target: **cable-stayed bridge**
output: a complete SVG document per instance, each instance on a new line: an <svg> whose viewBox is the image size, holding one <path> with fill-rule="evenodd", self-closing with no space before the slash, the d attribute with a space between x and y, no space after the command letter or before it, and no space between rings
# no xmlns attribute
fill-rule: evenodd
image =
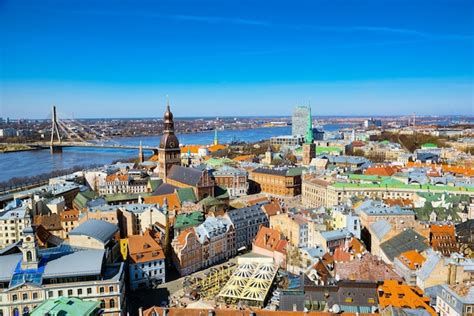
<svg viewBox="0 0 474 316"><path fill-rule="evenodd" d="M147 151L152 151L155 155L157 152L157 147L141 146L141 143L135 146L119 144L102 132L98 131L92 127L84 124L77 120L73 119L59 119L56 109L56 106L53 106L50 114L47 119L51 121L51 137L49 142L45 141L41 142L22 143L21 145L26 145L32 148L43 149L50 149L51 153L57 153L62 152L62 148L71 147L96 148L107 149L115 149L119 150L134 149L142 152Z"/></svg>

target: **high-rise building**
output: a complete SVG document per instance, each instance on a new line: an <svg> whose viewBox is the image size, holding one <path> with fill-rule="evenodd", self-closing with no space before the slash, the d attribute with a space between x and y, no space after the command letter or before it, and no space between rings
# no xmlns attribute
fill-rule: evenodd
<svg viewBox="0 0 474 316"><path fill-rule="evenodd" d="M166 182L170 170L173 165L181 165L181 151L179 146L179 142L174 132L174 126L173 115L170 109L169 102L168 100L167 109L164 115L164 129L163 134L161 138L158 150L159 173L159 177Z"/></svg>
<svg viewBox="0 0 474 316"><path fill-rule="evenodd" d="M294 109L292 117L292 135L295 136L304 136L306 133L307 129L307 125L308 119L311 119L311 111L309 106L298 106Z"/></svg>

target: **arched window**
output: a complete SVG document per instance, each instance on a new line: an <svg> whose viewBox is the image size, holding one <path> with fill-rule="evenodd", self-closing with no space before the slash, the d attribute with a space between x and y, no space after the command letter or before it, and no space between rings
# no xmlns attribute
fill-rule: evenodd
<svg viewBox="0 0 474 316"><path fill-rule="evenodd" d="M110 299L109 304L109 308L115 308L115 300L114 299Z"/></svg>
<svg viewBox="0 0 474 316"><path fill-rule="evenodd" d="M100 306L102 309L105 308L105 300L101 300L101 302Z"/></svg>
<svg viewBox="0 0 474 316"><path fill-rule="evenodd" d="M32 260L32 255L31 251L27 251L26 256L27 262L33 261Z"/></svg>

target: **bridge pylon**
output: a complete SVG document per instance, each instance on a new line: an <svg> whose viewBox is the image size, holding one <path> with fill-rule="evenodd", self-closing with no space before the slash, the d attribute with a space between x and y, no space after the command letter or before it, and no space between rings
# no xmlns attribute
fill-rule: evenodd
<svg viewBox="0 0 474 316"><path fill-rule="evenodd" d="M61 136L59 130L59 126L57 114L55 105L53 105L52 108L52 120L51 135L50 148L51 154L57 153L61 153L62 151L61 140ZM55 139L55 135L57 136L58 144L55 144L54 139Z"/></svg>

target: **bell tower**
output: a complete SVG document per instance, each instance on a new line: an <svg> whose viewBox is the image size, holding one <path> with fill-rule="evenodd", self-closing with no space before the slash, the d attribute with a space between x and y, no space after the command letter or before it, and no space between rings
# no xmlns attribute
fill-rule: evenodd
<svg viewBox="0 0 474 316"><path fill-rule="evenodd" d="M21 249L23 257L22 256L21 266L23 270L33 269L37 269L40 260L38 252L38 246L36 240L35 231L34 227L31 226L24 228L23 233Z"/></svg>
<svg viewBox="0 0 474 316"><path fill-rule="evenodd" d="M163 120L164 122L164 127L163 134L160 140L158 151L158 169L159 177L165 182L167 181L167 177L172 166L181 164L181 150L179 146L179 142L174 132L174 126L173 115L170 109L169 100L168 98L166 111L165 111Z"/></svg>
<svg viewBox="0 0 474 316"><path fill-rule="evenodd" d="M313 130L312 121L311 107L309 105L309 113L308 117L307 128L305 138L305 142L303 145L303 155L302 164L305 165L310 165L312 159L316 157L316 144L314 144Z"/></svg>

